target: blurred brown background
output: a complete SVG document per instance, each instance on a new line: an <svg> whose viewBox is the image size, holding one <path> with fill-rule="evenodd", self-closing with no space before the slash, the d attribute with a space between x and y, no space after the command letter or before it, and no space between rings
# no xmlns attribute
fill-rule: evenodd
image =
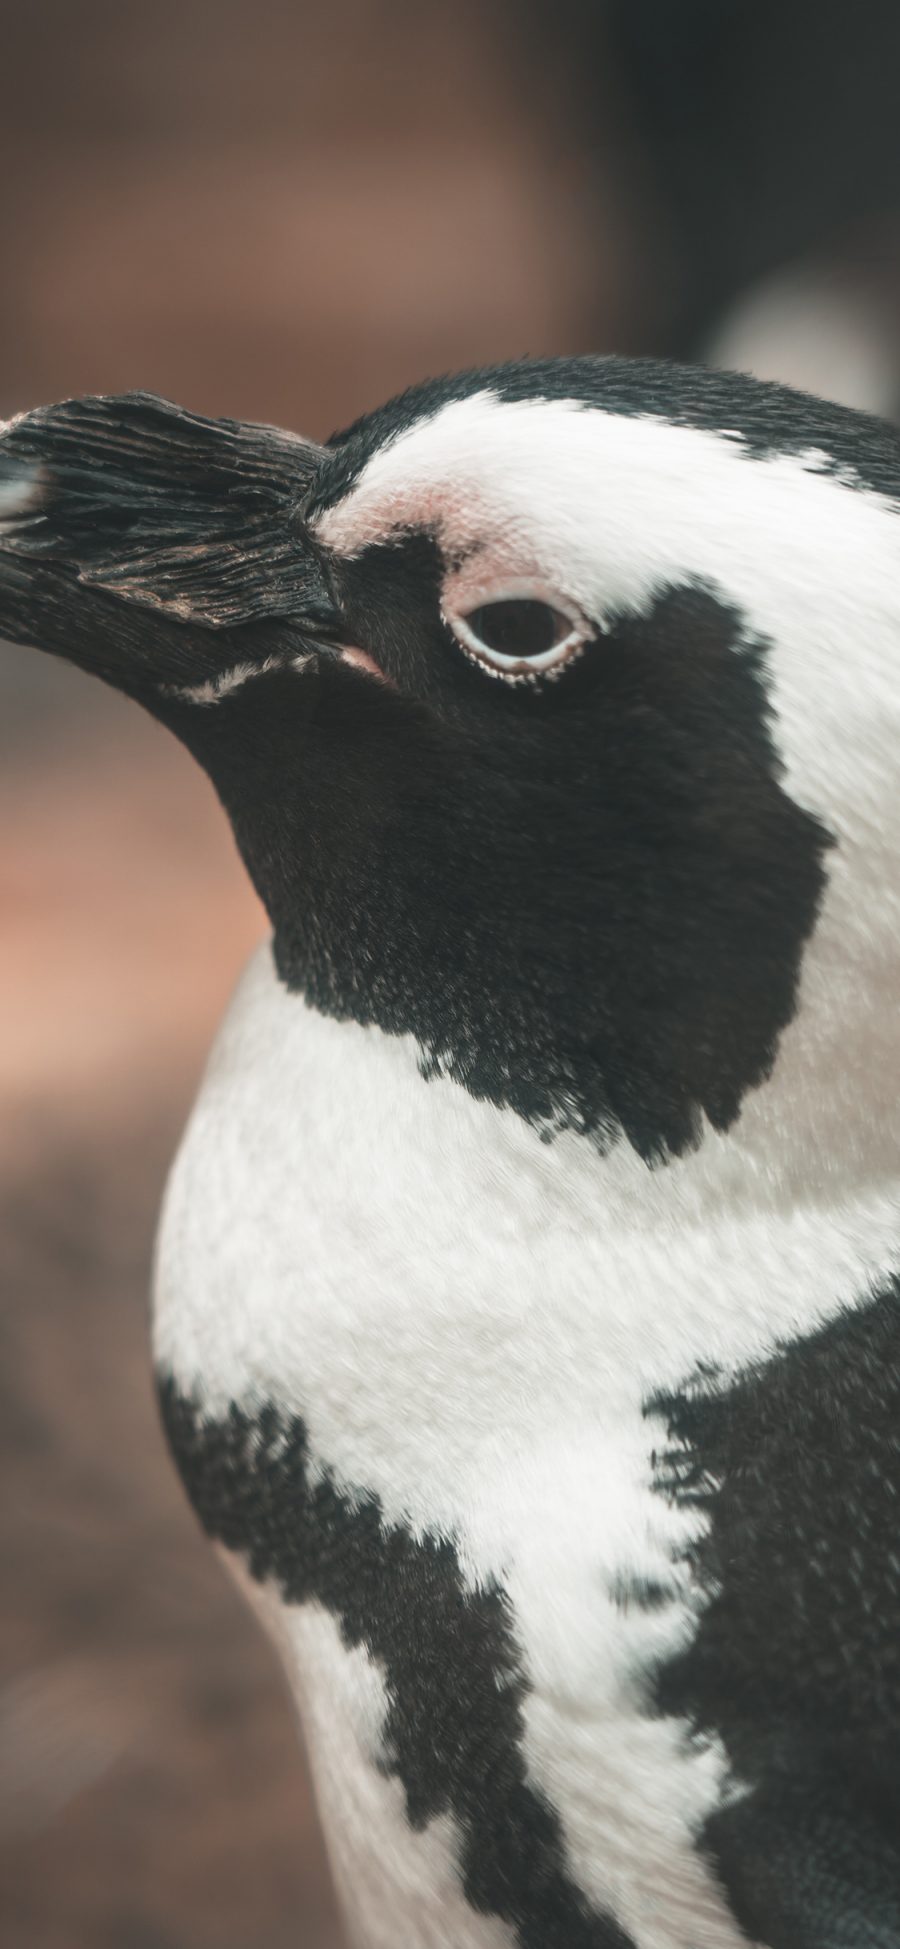
<svg viewBox="0 0 900 1949"><path fill-rule="evenodd" d="M152 8L108 0L0 2L5 107L0 123L0 415L70 393L149 387L202 411L281 421L318 437L427 372L531 352L651 350L738 362L891 413L900 399L900 162L892 88L900 54L900 10L860 0L852 7L726 0L494 0L331 0L155 0ZM0 1668L0 1938L15 1949L336 1949L340 1939L291 1710L268 1649L194 1528L163 1450L149 1386L145 1309L154 1218L166 1169L223 1002L263 923L207 784L166 736L96 684L33 653L0 646L0 1250L3 1347Z"/></svg>

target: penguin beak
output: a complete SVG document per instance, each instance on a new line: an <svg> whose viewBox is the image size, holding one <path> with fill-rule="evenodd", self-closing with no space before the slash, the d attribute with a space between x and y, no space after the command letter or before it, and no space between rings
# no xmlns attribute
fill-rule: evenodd
<svg viewBox="0 0 900 1949"><path fill-rule="evenodd" d="M213 682L240 660L249 663L313 646L325 653L338 623L320 554L304 528L303 513L325 450L274 427L199 417L151 394L134 393L118 397L91 397L35 410L0 425L0 636L58 654L152 706L155 696L174 688Z"/></svg>

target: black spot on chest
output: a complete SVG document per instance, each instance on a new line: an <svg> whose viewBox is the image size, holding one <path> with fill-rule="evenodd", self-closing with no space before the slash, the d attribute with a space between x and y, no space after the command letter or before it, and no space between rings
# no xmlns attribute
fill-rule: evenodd
<svg viewBox="0 0 900 1949"><path fill-rule="evenodd" d="M311 1465L305 1428L298 1418L286 1420L271 1406L251 1417L235 1406L223 1420L210 1420L165 1377L159 1393L166 1432L189 1495L206 1533L245 1558L256 1580L273 1579L289 1605L316 1600L337 1620L347 1647L364 1646L383 1672L388 1697L382 1769L403 1784L409 1821L418 1830L443 1813L453 1817L460 1835L460 1865L464 1894L474 1910L508 1922L521 1949L634 1949L630 1939L612 1917L592 1910L569 1873L559 1819L548 1801L527 1781L522 1745L522 1705L526 1689L504 1593L497 1585L474 1591L465 1584L452 1542L385 1523L375 1496L351 1498Z"/></svg>
<svg viewBox="0 0 900 1949"><path fill-rule="evenodd" d="M878 1298L783 1352L723 1391L711 1375L681 1395L660 1398L650 1405L667 1419L673 1444L660 1459L659 1489L708 1516L708 1532L692 1551L693 1569L710 1598L693 1643L660 1675L659 1705L722 1737L745 1796L713 1820L708 1835L740 1919L752 1938L781 1949L883 1949L900 1941L900 1288L893 1283Z"/></svg>

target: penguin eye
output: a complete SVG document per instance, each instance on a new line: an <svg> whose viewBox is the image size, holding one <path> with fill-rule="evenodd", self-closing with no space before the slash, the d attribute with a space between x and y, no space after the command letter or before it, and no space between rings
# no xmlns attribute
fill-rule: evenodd
<svg viewBox="0 0 900 1949"><path fill-rule="evenodd" d="M492 674L510 681L532 680L538 675L559 671L572 655L584 646L585 627L568 614L546 601L530 597L509 596L480 604L463 614L446 617L450 627L468 657L481 663Z"/></svg>

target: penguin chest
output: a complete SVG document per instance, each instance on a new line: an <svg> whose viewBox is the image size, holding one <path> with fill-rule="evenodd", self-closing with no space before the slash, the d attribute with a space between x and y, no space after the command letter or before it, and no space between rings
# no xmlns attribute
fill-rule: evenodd
<svg viewBox="0 0 900 1949"><path fill-rule="evenodd" d="M360 1943L485 1944L727 1949L740 1938L695 1840L726 1788L723 1754L656 1707L653 1672L691 1636L697 1607L684 1556L696 1521L654 1490L652 1452L661 1432L644 1410L645 1382L659 1354L620 1268L614 1290L580 1184L527 1126L419 1073L414 1052L396 1040L321 1018L278 988L266 955L251 968L220 1042L170 1183L159 1243L155 1337L164 1415L175 1456L204 1527L233 1554L282 1652L303 1716L338 1885Z"/></svg>
<svg viewBox="0 0 900 1949"><path fill-rule="evenodd" d="M598 1159L573 1138L547 1145L517 1118L419 1073L414 1049L397 1039L323 1018L280 989L266 953L251 968L227 1023L171 1179L159 1244L155 1335L164 1413L175 1456L204 1527L234 1556L281 1649L302 1712L335 1871L356 1940L365 1945L519 1945L541 1949L731 1949L744 1940L702 1847L705 1827L735 1794L721 1746L662 1705L656 1678L693 1642L704 1602L688 1568L705 1519L690 1502L661 1492L655 1464L668 1427L648 1403L707 1359L735 1362L768 1341L762 1243L741 1235L729 1277L747 1279L747 1303L722 1317L720 1272L650 1206L646 1227L617 1229L597 1184L604 1173L619 1212L648 1177L638 1161Z"/></svg>

